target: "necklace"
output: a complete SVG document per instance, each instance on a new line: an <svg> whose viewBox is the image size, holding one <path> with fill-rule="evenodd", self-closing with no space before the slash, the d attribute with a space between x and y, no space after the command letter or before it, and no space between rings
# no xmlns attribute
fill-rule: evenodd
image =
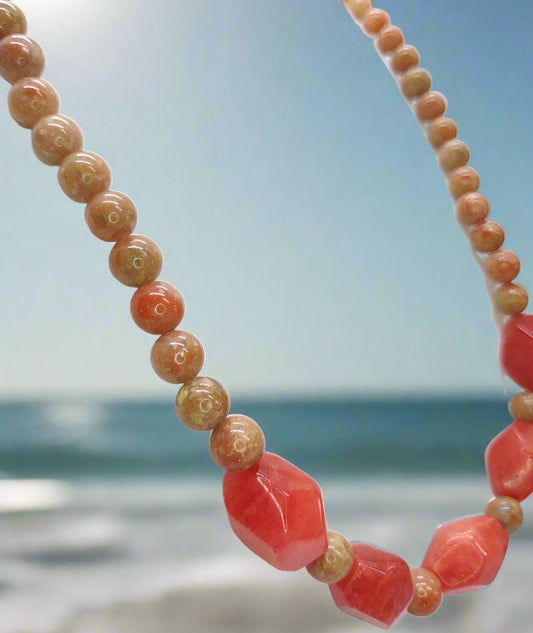
<svg viewBox="0 0 533 633"><path fill-rule="evenodd" d="M343 535L327 529L321 490L311 477L279 456L264 451L264 436L258 424L248 416L231 414L228 391L216 379L199 375L204 361L203 346L193 333L177 329L184 315L184 300L178 288L158 278L163 264L159 246L146 236L133 234L137 219L136 206L125 194L111 190L111 172L105 160L84 148L81 130L73 120L59 113L59 98L53 86L41 77L44 67L44 54L38 43L26 35L26 20L21 10L9 0L0 0L0 74L12 85L8 99L10 113L18 124L31 130L34 153L45 164L59 167L58 177L61 188L73 200L86 205L85 218L91 232L101 240L114 243L109 256L110 271L122 284L136 289L130 304L133 320L143 330L158 337L152 347L151 360L155 372L166 382L183 385L176 396L176 411L181 421L193 430L210 431L209 446L214 461L225 471L223 487L224 501L232 530L245 545L279 570L295 570L306 567L313 578L328 584L336 605L350 615L384 628L390 628L406 613L428 616L440 606L444 595L461 594L487 586L495 578L506 553L510 534L519 528L523 519L520 504L533 490L533 410L532 315L522 314L527 305L527 292L514 282L521 266L515 254L503 248L504 236L501 226L488 218L489 202L479 191L479 174L469 166L469 148L457 138L457 125L445 115L447 104L443 95L431 89L433 79L420 65L417 49L405 43L401 30L391 24L386 12L372 7L370 0L343 0L348 11L374 43L433 147L453 200L456 217L486 277L497 326L501 329L500 355L503 371L524 390L512 398L508 406L514 421L491 442L486 453L487 470L494 498L489 501L483 514L456 520L438 527L420 566L412 570L400 556L366 543L349 543Z"/></svg>

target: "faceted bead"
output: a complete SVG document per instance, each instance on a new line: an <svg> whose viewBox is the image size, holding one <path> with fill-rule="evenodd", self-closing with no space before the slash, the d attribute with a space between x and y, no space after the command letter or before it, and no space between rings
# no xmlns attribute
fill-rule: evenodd
<svg viewBox="0 0 533 633"><path fill-rule="evenodd" d="M376 35L383 29L389 25L390 21L389 15L385 10L374 8L365 13L362 23L364 32L371 37Z"/></svg>
<svg viewBox="0 0 533 633"><path fill-rule="evenodd" d="M497 496L507 496L520 501L526 499L533 491L533 425L525 421L517 420L508 426L491 441L486 450L485 458L488 478L493 494Z"/></svg>
<svg viewBox="0 0 533 633"><path fill-rule="evenodd" d="M128 236L117 241L110 252L109 259L109 267L114 277L126 286L138 287L157 278L162 269L163 259L161 251L156 243L148 237L136 234Z"/></svg>
<svg viewBox="0 0 533 633"><path fill-rule="evenodd" d="M477 251L483 253L489 253L498 250L504 242L505 236L503 229L497 222L491 221L486 221L471 229L469 236L472 246Z"/></svg>
<svg viewBox="0 0 533 633"><path fill-rule="evenodd" d="M151 362L154 370L161 379L174 384L184 383L197 375L202 368L205 357L201 342L190 332L175 330L161 335L154 343L151 353Z"/></svg>
<svg viewBox="0 0 533 633"><path fill-rule="evenodd" d="M54 114L43 118L36 123L32 130L32 144L33 150L38 159L48 165L59 166L64 159L71 153L81 151L83 144L83 136L80 128L75 121L63 115L58 114Z"/></svg>
<svg viewBox="0 0 533 633"><path fill-rule="evenodd" d="M520 271L520 262L516 254L509 250L502 249L486 256L483 262L483 270L490 279L499 283L507 283L516 278Z"/></svg>
<svg viewBox="0 0 533 633"><path fill-rule="evenodd" d="M485 514L493 517L500 522L509 534L516 532L521 526L523 522L523 511L519 502L512 498L504 496L496 496L487 503L485 510Z"/></svg>
<svg viewBox="0 0 533 633"><path fill-rule="evenodd" d="M522 421L533 422L533 393L529 391L522 391L512 397L508 404L509 413L514 420L520 420Z"/></svg>
<svg viewBox="0 0 533 633"><path fill-rule="evenodd" d="M372 0L343 0L344 4L351 15L357 20L361 20L368 11L372 9Z"/></svg>
<svg viewBox="0 0 533 633"><path fill-rule="evenodd" d="M432 147L436 150L446 142L456 138L457 132L457 125L452 119L445 117L439 117L429 125L426 131L427 138Z"/></svg>
<svg viewBox="0 0 533 633"><path fill-rule="evenodd" d="M416 67L420 60L420 56L417 49L411 45L403 45L395 51L390 62L391 69L398 74L403 73L412 68Z"/></svg>
<svg viewBox="0 0 533 633"><path fill-rule="evenodd" d="M421 567L411 569L411 575L413 583L414 597L408 608L408 612L414 616L425 617L434 613L441 605L443 600L443 596L441 584L437 576L430 571Z"/></svg>
<svg viewBox="0 0 533 633"><path fill-rule="evenodd" d="M494 293L494 304L497 310L501 313L507 315L519 314L525 310L528 304L528 294L525 288L520 285L512 283L506 283L499 286Z"/></svg>
<svg viewBox="0 0 533 633"><path fill-rule="evenodd" d="M328 547L325 515L320 487L310 476L279 456L271 453L265 453L256 465L244 471L226 472L223 481L223 496L230 524L237 537L257 555L278 569L286 571L294 571L309 564L323 554Z"/></svg>
<svg viewBox="0 0 533 633"><path fill-rule="evenodd" d="M44 117L58 113L60 103L59 96L51 84L43 79L30 77L19 80L12 85L8 95L8 105L10 113L14 120L22 127L30 129Z"/></svg>
<svg viewBox="0 0 533 633"><path fill-rule="evenodd" d="M105 160L100 156L92 152L84 151L79 151L70 154L64 159L60 166L58 173L58 180L61 187L65 194L76 202L87 203L97 194L108 189L111 183L111 172L109 167Z"/></svg>
<svg viewBox="0 0 533 633"><path fill-rule="evenodd" d="M438 527L425 555L422 566L435 574L440 581L444 595L455 595L477 590L489 585L494 579L503 561L508 546L509 536L501 524L494 517L484 516L471 516L452 521Z"/></svg>
<svg viewBox="0 0 533 633"><path fill-rule="evenodd" d="M306 567L309 574L314 578L320 582L331 584L338 582L344 578L351 570L353 563L353 555L350 542L341 534L331 530L327 530L328 547L326 552Z"/></svg>
<svg viewBox="0 0 533 633"><path fill-rule="evenodd" d="M185 310L185 301L179 290L168 282L158 280L145 283L134 293L130 303L130 309L133 319L138 326L145 331L152 334L162 334L174 329L182 320Z"/></svg>
<svg viewBox="0 0 533 633"><path fill-rule="evenodd" d="M391 25L381 30L376 40L376 44L379 51L383 54L389 54L395 51L398 47L402 45L404 41L404 35L400 28Z"/></svg>
<svg viewBox="0 0 533 633"><path fill-rule="evenodd" d="M448 181L448 188L452 197L456 199L468 192L474 192L479 188L480 182L479 174L472 168L468 166L463 166L454 170L449 174Z"/></svg>
<svg viewBox="0 0 533 633"><path fill-rule="evenodd" d="M428 91L420 97L416 103L415 108L416 115L419 121L426 122L432 121L442 116L447 108L447 101L444 95L439 92L433 91Z"/></svg>
<svg viewBox="0 0 533 633"><path fill-rule="evenodd" d="M108 190L94 196L86 206L85 215L85 219L90 230L95 236L104 241L117 241L131 234L136 225L138 215L135 205L131 199L123 193L116 191Z"/></svg>
<svg viewBox="0 0 533 633"><path fill-rule="evenodd" d="M193 430L206 431L212 429L228 415L230 408L230 400L229 393L222 384L212 378L203 376L197 376L184 384L179 391L176 398L176 412L179 419L189 428Z"/></svg>
<svg viewBox="0 0 533 633"><path fill-rule="evenodd" d="M465 165L468 163L470 156L470 152L468 146L463 142L456 139L452 139L444 144L439 148L438 157L439 166L443 171L448 172Z"/></svg>
<svg viewBox="0 0 533 633"><path fill-rule="evenodd" d="M500 334L500 364L503 372L517 384L524 389L533 391L533 314L522 314L512 315L505 321Z"/></svg>
<svg viewBox="0 0 533 633"><path fill-rule="evenodd" d="M421 96L429 90L431 86L432 80L430 73L425 68L415 68L409 71L400 79L400 85L402 93L407 100L413 99Z"/></svg>
<svg viewBox="0 0 533 633"><path fill-rule="evenodd" d="M349 615L385 629L391 628L403 617L413 597L413 586L410 571L406 562L398 556L382 549L363 543L352 543L352 550L354 562L349 574L339 582L329 586L334 601L338 608Z"/></svg>
<svg viewBox="0 0 533 633"><path fill-rule="evenodd" d="M45 64L44 52L38 43L33 39L24 35L15 34L7 36L0 41L0 75L11 84L21 79L29 77L38 77L42 74Z"/></svg>
<svg viewBox="0 0 533 633"><path fill-rule="evenodd" d="M490 207L489 203L486 197L477 192L467 192L459 197L455 204L455 213L457 221L461 224L466 225L476 224L483 221L489 213Z"/></svg>
<svg viewBox="0 0 533 633"><path fill-rule="evenodd" d="M264 453L265 441L264 435L259 425L250 417L243 415L236 414L228 416L217 425L210 434L209 447L213 461L221 468L228 471L243 471L255 465Z"/></svg>
<svg viewBox="0 0 533 633"><path fill-rule="evenodd" d="M25 34L27 30L27 21L25 16L21 9L9 1L1 0L0 3L0 40L9 35L16 34Z"/></svg>

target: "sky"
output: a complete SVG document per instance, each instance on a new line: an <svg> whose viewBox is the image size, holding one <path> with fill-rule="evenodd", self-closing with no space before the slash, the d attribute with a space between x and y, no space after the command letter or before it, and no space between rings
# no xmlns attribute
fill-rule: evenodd
<svg viewBox="0 0 533 633"><path fill-rule="evenodd" d="M113 172L113 188L128 194L138 206L137 232L157 240L166 258L161 278L177 285L186 298L186 315L180 327L194 332L206 346L206 362L201 373L221 380L233 395L280 396L500 395L503 390L497 359L498 340L480 271L455 220L444 180L417 124L369 40L352 21L339 0L272 0L268 2L235 0L122 0L118 2L63 0L19 0L29 21L29 32L45 49L48 64L43 75L61 93L62 111L82 126L86 149L104 155ZM128 314L132 289L120 285L109 273L107 259L111 244L97 240L84 224L84 207L66 198L57 185L55 169L40 163L32 154L28 131L16 126L3 104L0 111L3 168L0 172L3 225L2 353L0 357L0 395L1 399L68 396L117 398L174 396L177 387L158 380L148 360L154 337L138 330ZM517 252L523 262L519 282L533 289L531 189L532 85L533 52L530 43L533 3L492 0L383 0L381 5L421 53L422 62L449 101L448 114L458 121L460 138L471 146L471 164L481 173L481 191L491 200L491 216L506 229L506 246ZM9 85L1 83L0 95L4 104Z"/></svg>

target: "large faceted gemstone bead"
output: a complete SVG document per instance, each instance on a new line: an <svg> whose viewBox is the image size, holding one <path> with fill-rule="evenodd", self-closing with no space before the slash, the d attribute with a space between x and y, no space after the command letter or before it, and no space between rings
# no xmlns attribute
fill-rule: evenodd
<svg viewBox="0 0 533 633"><path fill-rule="evenodd" d="M352 543L354 562L351 570L345 578L337 583L330 585L330 591L337 607L349 615L385 629L391 628L402 618L413 598L413 584L409 567L402 558L385 550L363 543Z"/></svg>
<svg viewBox="0 0 533 633"><path fill-rule="evenodd" d="M433 572L440 580L444 595L456 595L484 588L493 581L503 561L508 545L509 537L504 527L492 516L472 516L455 520L438 527L429 546L421 566Z"/></svg>
<svg viewBox="0 0 533 633"><path fill-rule="evenodd" d="M265 453L256 465L244 471L226 472L223 481L223 496L231 527L239 539L256 554L278 569L288 571L297 570L309 564L323 554L328 546L326 524L321 490L317 483L307 474L279 456L271 453Z"/></svg>
<svg viewBox="0 0 533 633"><path fill-rule="evenodd" d="M533 314L518 314L508 318L502 327L500 342L500 361L502 369L516 384L528 390L533 392Z"/></svg>
<svg viewBox="0 0 533 633"><path fill-rule="evenodd" d="M493 492L496 496L507 496L521 502L533 492L533 424L529 422L515 421L494 438L487 447L485 458L488 478Z"/></svg>

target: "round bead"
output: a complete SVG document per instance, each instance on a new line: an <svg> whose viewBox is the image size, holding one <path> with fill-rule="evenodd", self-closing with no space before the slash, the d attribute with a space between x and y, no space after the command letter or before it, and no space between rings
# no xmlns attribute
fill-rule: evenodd
<svg viewBox="0 0 533 633"><path fill-rule="evenodd" d="M216 426L210 434L209 447L213 461L224 470L231 471L243 471L255 465L264 453L265 441L263 433L259 425L252 419L244 415L229 415Z"/></svg>
<svg viewBox="0 0 533 633"><path fill-rule="evenodd" d="M420 56L417 49L411 45L403 45L395 51L390 61L391 68L395 73L400 74L406 72L412 68L416 67L420 60Z"/></svg>
<svg viewBox="0 0 533 633"><path fill-rule="evenodd" d="M511 281L519 274L520 268L520 262L516 254L511 251L505 249L501 249L486 256L483 262L483 269L487 276L494 281L501 283L506 283Z"/></svg>
<svg viewBox="0 0 533 633"><path fill-rule="evenodd" d="M488 253L493 252L499 249L503 243L505 236L504 231L500 224L493 221L486 221L471 229L469 236L472 246L475 250L481 253Z"/></svg>
<svg viewBox="0 0 533 633"><path fill-rule="evenodd" d="M38 77L42 74L45 64L44 52L38 43L33 39L24 35L15 34L7 36L0 41L0 75L11 84L21 79L29 77Z"/></svg>
<svg viewBox="0 0 533 633"><path fill-rule="evenodd" d="M467 164L470 158L470 152L468 147L464 142L454 139L445 143L439 148L438 155L438 160L440 168L445 172L449 172L459 167L461 167Z"/></svg>
<svg viewBox="0 0 533 633"><path fill-rule="evenodd" d="M503 496L496 496L487 503L485 510L485 514L493 517L500 522L509 534L516 532L521 526L523 522L523 512L520 503L511 497Z"/></svg>
<svg viewBox="0 0 533 633"><path fill-rule="evenodd" d="M97 194L109 188L111 181L111 172L109 167L105 160L97 154L86 151L79 151L68 155L62 162L58 171L58 180L61 187L65 194L73 200L82 203L87 203Z"/></svg>
<svg viewBox="0 0 533 633"><path fill-rule="evenodd" d="M472 167L464 166L454 170L449 174L448 185L449 191L453 198L458 198L462 195L468 192L474 192L479 188L480 182L479 174Z"/></svg>
<svg viewBox="0 0 533 633"><path fill-rule="evenodd" d="M161 379L174 384L184 383L196 376L202 368L205 357L202 344L192 333L181 330L173 330L162 335L155 341L151 353L151 362L154 370Z"/></svg>
<svg viewBox="0 0 533 633"><path fill-rule="evenodd" d="M513 396L509 402L508 406L509 412L513 419L522 421L533 422L533 392L527 391L522 391Z"/></svg>
<svg viewBox="0 0 533 633"><path fill-rule="evenodd" d="M1 0L0 3L0 40L9 35L16 34L25 34L27 30L27 21L25 16L21 9L9 1Z"/></svg>
<svg viewBox="0 0 533 633"><path fill-rule="evenodd" d="M350 542L341 534L331 530L327 530L328 547L325 553L306 567L309 574L318 581L329 584L335 583L340 581L347 576L351 569L353 564L353 554Z"/></svg>
<svg viewBox="0 0 533 633"><path fill-rule="evenodd" d="M520 285L512 283L505 283L498 287L494 293L494 304L497 310L501 313L507 315L519 314L527 308L528 302L528 294L525 288Z"/></svg>
<svg viewBox="0 0 533 633"><path fill-rule="evenodd" d="M44 117L57 113L59 109L60 102L58 94L50 83L40 78L34 78L30 77L19 80L12 85L8 95L8 105L10 113L14 120L22 127L30 129L40 120Z"/></svg>
<svg viewBox="0 0 533 633"><path fill-rule="evenodd" d="M176 413L181 422L192 430L205 431L212 429L228 415L230 408L230 399L229 394L223 385L212 378L198 376L186 382L177 393L176 400Z"/></svg>
<svg viewBox="0 0 533 633"><path fill-rule="evenodd" d="M33 150L38 159L48 165L59 166L64 159L71 153L81 151L83 144L83 136L80 128L75 121L63 115L57 114L52 114L41 119L35 124L32 130L32 144Z"/></svg>
<svg viewBox="0 0 533 633"><path fill-rule="evenodd" d="M364 32L371 37L376 35L390 23L389 15L385 10L374 8L366 12L362 21Z"/></svg>
<svg viewBox="0 0 533 633"><path fill-rule="evenodd" d="M135 227L137 222L137 210L132 200L127 196L121 192L108 190L94 196L87 205L85 211L85 220L90 230L95 236L104 241L114 242L131 234Z"/></svg>
<svg viewBox="0 0 533 633"><path fill-rule="evenodd" d="M425 68L415 68L409 71L400 79L400 87L403 95L408 100L420 97L430 89L432 81L430 73Z"/></svg>
<svg viewBox="0 0 533 633"><path fill-rule="evenodd" d="M143 284L134 294L130 303L130 309L133 320L140 328L149 333L159 335L174 329L182 320L185 309L185 304L183 296L177 288L169 283L157 280Z"/></svg>
<svg viewBox="0 0 533 633"><path fill-rule="evenodd" d="M148 237L136 234L120 239L113 247L109 256L109 265L111 272L116 279L127 286L138 287L157 278L162 269L163 259L161 251L156 243Z"/></svg>
<svg viewBox="0 0 533 633"><path fill-rule="evenodd" d="M455 204L455 213L457 221L461 224L466 225L478 224L486 218L490 209L489 203L486 197L476 192L468 192L459 197Z"/></svg>
<svg viewBox="0 0 533 633"><path fill-rule="evenodd" d="M434 91L429 91L420 97L416 103L415 110L418 120L422 122L430 122L442 116L446 110L447 104L446 98L442 93Z"/></svg>
<svg viewBox="0 0 533 633"><path fill-rule="evenodd" d="M452 119L445 117L439 117L439 118L431 122L426 131L427 139L434 149L436 150L446 142L455 138L457 134L457 125Z"/></svg>
<svg viewBox="0 0 533 633"><path fill-rule="evenodd" d="M414 596L408 608L408 612L413 615L423 617L431 615L441 606L443 599L443 594L441 584L439 580L435 574L429 570L421 567L411 569L411 575L413 583Z"/></svg>
<svg viewBox="0 0 533 633"><path fill-rule="evenodd" d="M372 0L343 0L345 4L347 9L354 18L361 20L368 11L372 9Z"/></svg>
<svg viewBox="0 0 533 633"><path fill-rule="evenodd" d="M391 25L381 30L376 40L376 44L379 51L383 54L389 54L395 51L400 46L403 44L404 40L403 32L396 26Z"/></svg>

